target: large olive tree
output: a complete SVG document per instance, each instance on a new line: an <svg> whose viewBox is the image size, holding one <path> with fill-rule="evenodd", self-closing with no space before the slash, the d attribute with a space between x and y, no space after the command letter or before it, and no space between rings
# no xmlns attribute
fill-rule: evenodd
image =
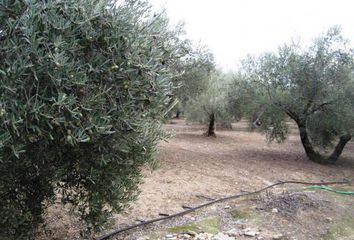
<svg viewBox="0 0 354 240"><path fill-rule="evenodd" d="M286 122L290 117L298 127L302 144L309 159L319 163L335 163L354 132L354 112L353 49L349 48L347 42L342 36L338 27L333 27L325 34L315 40L311 46L305 49L293 44L281 47L277 53L268 53L258 57L250 57L244 61L242 71L246 84L251 87L248 96L253 96L253 100L248 103L253 111L253 118L267 134L269 139L283 141L288 132L288 126ZM334 147L332 153L328 156L321 154L319 149Z"/></svg>
<svg viewBox="0 0 354 240"><path fill-rule="evenodd" d="M45 208L59 195L63 203L70 203L85 221L89 229L99 229L112 211L119 212L137 195L141 167L153 161L157 141L164 137L160 121L169 109L175 85L172 80L177 72L175 67L186 55L183 41L178 38L179 30L170 29L166 17L162 14L152 14L149 5L143 1L128 0L117 2L106 0L72 0L60 1L24 0L0 0L0 197L0 239L31 239L42 220Z"/></svg>

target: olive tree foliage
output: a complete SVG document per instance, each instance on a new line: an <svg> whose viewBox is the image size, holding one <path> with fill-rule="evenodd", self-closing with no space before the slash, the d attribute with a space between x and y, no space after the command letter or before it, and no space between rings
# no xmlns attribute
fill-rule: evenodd
<svg viewBox="0 0 354 240"><path fill-rule="evenodd" d="M315 39L311 46L304 49L294 43L280 48L277 53L268 53L258 57L250 57L243 62L242 74L244 79L244 84L249 86L244 95L255 100L250 103L246 102L252 121L259 125L263 131L267 133L268 140L284 141L289 131L287 121L291 118L298 127L302 144L309 159L316 162L325 164L336 162L347 142L351 139L354 129L354 101L353 94L354 90L353 71L353 50L349 47L347 42L342 36L339 27L333 27L325 34ZM334 146L333 152L328 156L323 153L327 151Z"/></svg>
<svg viewBox="0 0 354 240"><path fill-rule="evenodd" d="M209 125L205 134L207 136L216 136L215 129L216 123L219 123L224 126L231 126L231 122L235 117L230 114L227 107L227 89L229 82L229 76L228 76L217 71L211 74L207 79L207 84L208 88L205 90L195 98L191 99L187 104L186 109L186 116L188 121L197 121Z"/></svg>
<svg viewBox="0 0 354 240"><path fill-rule="evenodd" d="M243 75L237 72L232 78L227 87L226 92L226 108L229 114L235 117L235 120L239 120L242 118L248 118L252 119L252 115L254 114L254 108L258 107L259 101L259 96L257 93L257 87L253 86L251 82L247 81ZM251 130L254 127L251 125Z"/></svg>
<svg viewBox="0 0 354 240"><path fill-rule="evenodd" d="M68 0L64 1L16 0L0 0L0 197L0 239L31 239L43 220L43 214L47 206L53 203L59 193L64 204L69 203L86 223L88 230L98 230L107 220L111 213L120 211L137 196L142 166L153 161L157 142L166 136L161 129L161 120L171 107L174 85L173 79L177 73L176 67L186 55L185 42L179 39L180 29L170 29L165 14L152 14L147 2L131 0L116 2L105 0Z"/></svg>
<svg viewBox="0 0 354 240"><path fill-rule="evenodd" d="M176 118L179 118L180 113L185 110L188 102L197 97L202 93L208 88L208 78L211 73L215 70L215 65L213 56L207 48L203 46L194 46L191 42L189 45L189 53L187 57L183 59L179 66L177 64L177 68L180 74L174 78L175 83L176 81L177 87L174 93L175 98L178 100L178 104L175 107L176 114Z"/></svg>

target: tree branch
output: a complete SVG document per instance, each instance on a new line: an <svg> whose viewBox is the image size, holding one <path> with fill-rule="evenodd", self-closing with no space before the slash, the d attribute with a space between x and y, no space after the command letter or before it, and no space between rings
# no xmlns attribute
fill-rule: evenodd
<svg viewBox="0 0 354 240"><path fill-rule="evenodd" d="M310 110L312 103L313 105L314 100L314 96L311 96L311 97L306 105L304 109L304 114L307 116L309 113L309 108Z"/></svg>
<svg viewBox="0 0 354 240"><path fill-rule="evenodd" d="M0 7L3 8L4 12L5 12L9 15L8 16L15 18L16 17L16 13L12 10L6 6L4 4L0 3Z"/></svg>
<svg viewBox="0 0 354 240"><path fill-rule="evenodd" d="M315 108L314 108L309 112L307 113L312 114L316 112L316 111L321 110L324 106L332 104L334 101L329 101L331 102L325 102L319 105Z"/></svg>

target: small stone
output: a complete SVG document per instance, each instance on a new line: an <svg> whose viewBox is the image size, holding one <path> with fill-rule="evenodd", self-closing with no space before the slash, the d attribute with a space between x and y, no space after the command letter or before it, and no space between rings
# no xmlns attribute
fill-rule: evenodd
<svg viewBox="0 0 354 240"><path fill-rule="evenodd" d="M255 230L250 228L247 228L243 230L243 235L247 236L248 237L256 237L254 236L259 235L259 232Z"/></svg>
<svg viewBox="0 0 354 240"><path fill-rule="evenodd" d="M230 205L226 205L225 207L224 205L224 209L230 209L232 207Z"/></svg>
<svg viewBox="0 0 354 240"><path fill-rule="evenodd" d="M261 236L259 236L255 238L257 239L255 240L265 240L265 238Z"/></svg>
<svg viewBox="0 0 354 240"><path fill-rule="evenodd" d="M195 217L191 217L190 219L191 221L195 221L197 219Z"/></svg>
<svg viewBox="0 0 354 240"><path fill-rule="evenodd" d="M173 234L169 234L165 236L165 240L177 240L176 236Z"/></svg>
<svg viewBox="0 0 354 240"><path fill-rule="evenodd" d="M232 237L236 237L241 235L239 231L240 230L234 229L229 230L226 234L227 234Z"/></svg>
<svg viewBox="0 0 354 240"><path fill-rule="evenodd" d="M235 238L233 237L231 237L221 232L211 238L211 240L235 240Z"/></svg>
<svg viewBox="0 0 354 240"><path fill-rule="evenodd" d="M183 234L183 239L188 239L192 238L192 236L188 234Z"/></svg>
<svg viewBox="0 0 354 240"><path fill-rule="evenodd" d="M189 230L185 233L188 235L193 237L197 236L197 233L193 231Z"/></svg>
<svg viewBox="0 0 354 240"><path fill-rule="evenodd" d="M240 220L236 220L234 223L238 225L242 225L246 223L246 221L242 219L238 219Z"/></svg>
<svg viewBox="0 0 354 240"><path fill-rule="evenodd" d="M253 232L249 231L251 232L246 232L245 231L244 236L251 237L255 237L256 236L255 232Z"/></svg>
<svg viewBox="0 0 354 240"><path fill-rule="evenodd" d="M213 235L208 233L202 233L198 234L195 238L197 240L209 240L211 239Z"/></svg>
<svg viewBox="0 0 354 240"><path fill-rule="evenodd" d="M330 217L327 217L326 220L327 223L329 223L333 221L334 220Z"/></svg>
<svg viewBox="0 0 354 240"><path fill-rule="evenodd" d="M279 212L277 208L273 208L272 211L272 213L278 213Z"/></svg>
<svg viewBox="0 0 354 240"><path fill-rule="evenodd" d="M274 235L272 239L275 240L279 240L283 239L283 235L281 234L278 234Z"/></svg>

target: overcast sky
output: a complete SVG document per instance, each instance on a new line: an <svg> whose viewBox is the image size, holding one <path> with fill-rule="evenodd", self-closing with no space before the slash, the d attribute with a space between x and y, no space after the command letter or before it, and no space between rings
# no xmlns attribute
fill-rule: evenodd
<svg viewBox="0 0 354 240"><path fill-rule="evenodd" d="M185 22L185 28L189 38L200 41L211 49L219 66L226 70L235 70L240 59L244 58L248 53L255 54L275 50L281 44L288 42L293 38L307 44L315 37L324 32L331 26L336 25L342 26L344 36L351 40L354 39L354 1L350 0L149 0L156 8L165 7L172 23L175 24L181 21Z"/></svg>

